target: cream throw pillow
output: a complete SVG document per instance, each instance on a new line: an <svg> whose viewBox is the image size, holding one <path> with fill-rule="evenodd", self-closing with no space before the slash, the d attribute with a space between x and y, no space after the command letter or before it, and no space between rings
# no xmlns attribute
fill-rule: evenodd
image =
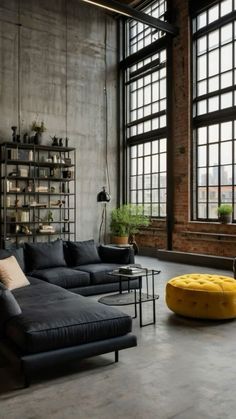
<svg viewBox="0 0 236 419"><path fill-rule="evenodd" d="M15 257L13 256L8 257L8 258L0 260L0 281L10 290L14 290L14 289L26 286L30 284L19 265Z"/></svg>

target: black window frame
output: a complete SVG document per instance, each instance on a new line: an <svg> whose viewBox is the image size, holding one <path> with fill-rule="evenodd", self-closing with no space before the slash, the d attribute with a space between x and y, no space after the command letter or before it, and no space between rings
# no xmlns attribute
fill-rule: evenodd
<svg viewBox="0 0 236 419"><path fill-rule="evenodd" d="M121 41L122 51L120 64L121 86L121 93L122 91L120 107L123 111L122 119L123 137L123 143L122 147L123 153L123 163L122 167L123 171L123 202L130 202L130 184L131 180L130 167L131 158L130 155L131 147L166 138L166 190L168 195L168 144L169 130L168 126L169 114L168 110L170 86L167 82L168 79L169 67L168 63L170 58L170 36L162 33L157 40L130 55L127 55L126 48L127 33L126 32L127 24L124 20L121 29L123 43ZM150 121L157 117L166 116L166 123L165 127L153 129L145 133L134 135L129 137L126 130L135 125L135 122L127 122L127 100L125 92L127 82L126 77L126 73L131 67L140 62L157 54L165 49L167 55L165 69L166 67L166 107L165 111L158 112L150 117L145 118L145 117L138 122L143 123L148 120ZM136 72L133 72L132 77L142 77L142 72L146 71L145 76L152 73L156 70L160 70L163 66L157 58L154 61L149 63L143 68L141 70L137 69ZM166 219L168 208L164 216L159 213L151 218ZM145 3L148 5L151 3L155 3L155 1ZM168 196L166 199L166 204L168 207ZM150 204L152 207L152 197ZM167 0L167 8L169 2Z"/></svg>
<svg viewBox="0 0 236 419"><path fill-rule="evenodd" d="M233 205L233 222L236 222L236 204L235 200L236 196L236 158L235 154L236 140L236 68L235 64L236 34L236 13L234 0L232 0L232 11L209 24L207 19L207 24L203 27L194 31L193 23L199 15L207 11L213 6L220 5L222 0L209 2L203 0L198 3L193 1L190 7L190 15L192 23L192 202L191 219L194 221L214 222L218 221L217 210L214 217L209 215L209 210L211 203L213 189L217 187L217 200L213 203L216 208L222 203L228 203ZM232 69L231 69L233 81L231 86L221 89L219 83L219 89L209 92L197 97L197 78L196 74L197 58L196 45L198 39L206 35L207 48L205 54L207 58L210 50L208 43L208 34L217 29L221 37L221 28L232 22L232 40L227 43L232 43ZM218 163L214 165L209 165L209 150L211 145L209 133L212 126L217 125L220 133L222 124L232 122L232 138L227 142L232 148L232 157L231 168L231 184L223 183L223 174L221 175L227 163L222 164L220 152L222 141L219 134L218 147ZM206 170L207 178L203 188L206 188L206 216L203 217L199 216L198 207L201 203L198 196L201 186L198 181L198 171L201 167L198 163L198 150L202 145L206 145ZM221 95L232 92L232 107L220 109L221 105ZM208 112L208 100L217 96L219 97L219 109L212 112ZM200 100L206 100L207 112L200 115L195 114L197 105ZM207 138L205 144L199 144L197 139L199 130L205 127L207 131ZM211 184L210 175L210 169L217 166L218 172L218 185ZM227 197L223 198L222 187L226 189L231 187L231 202ZM218 75L220 84L221 76L225 72L221 71L220 56L219 58L219 70ZM208 90L209 80L208 67L206 67L207 74L205 79ZM219 56L222 47L221 40L219 38ZM208 66L208 57L206 65Z"/></svg>

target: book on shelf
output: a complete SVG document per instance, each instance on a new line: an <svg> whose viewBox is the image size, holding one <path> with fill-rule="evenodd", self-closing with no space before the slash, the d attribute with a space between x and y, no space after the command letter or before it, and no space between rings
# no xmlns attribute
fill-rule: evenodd
<svg viewBox="0 0 236 419"><path fill-rule="evenodd" d="M129 266L123 266L121 267L120 267L118 271L119 271L119 273L123 274L132 275L139 274L143 269L141 267Z"/></svg>

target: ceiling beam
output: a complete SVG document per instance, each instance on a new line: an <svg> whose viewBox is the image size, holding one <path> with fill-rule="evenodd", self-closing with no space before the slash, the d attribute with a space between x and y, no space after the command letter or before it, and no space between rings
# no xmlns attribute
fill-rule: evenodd
<svg viewBox="0 0 236 419"><path fill-rule="evenodd" d="M125 16L141 22L156 29L161 30L169 34L174 35L178 34L178 29L169 23L153 17L140 11L133 8L125 4L120 3L115 0L79 0L106 9L113 12L121 14Z"/></svg>

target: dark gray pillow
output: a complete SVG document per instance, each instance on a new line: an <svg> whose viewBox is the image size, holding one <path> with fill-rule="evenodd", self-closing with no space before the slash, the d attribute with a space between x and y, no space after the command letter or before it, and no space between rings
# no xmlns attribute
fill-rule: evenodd
<svg viewBox="0 0 236 419"><path fill-rule="evenodd" d="M11 318L16 316L22 313L21 309L18 303L13 295L10 290L8 290L1 282L0 284L0 335L2 335L4 330L5 323Z"/></svg>
<svg viewBox="0 0 236 419"><path fill-rule="evenodd" d="M18 247L20 248L4 249L0 249L0 259L5 259L13 255L15 257L23 272L25 272L25 266L24 255L24 251L23 247Z"/></svg>
<svg viewBox="0 0 236 419"><path fill-rule="evenodd" d="M25 243L25 259L27 267L27 272L39 269L43 269L57 267L61 267L66 266L66 263L64 257L62 240L58 240L48 243L49 242L30 243Z"/></svg>
<svg viewBox="0 0 236 419"><path fill-rule="evenodd" d="M97 263L101 263L101 260L98 253L97 248L94 242L94 240L87 240L89 241L73 242L68 242L68 246L70 250L71 254L71 258L74 266Z"/></svg>
<svg viewBox="0 0 236 419"><path fill-rule="evenodd" d="M102 261L102 262L107 263L112 263L123 264L125 265L131 263L130 260L130 249L129 247L125 248L121 248L109 246L101 245L98 250L99 250L99 254Z"/></svg>

